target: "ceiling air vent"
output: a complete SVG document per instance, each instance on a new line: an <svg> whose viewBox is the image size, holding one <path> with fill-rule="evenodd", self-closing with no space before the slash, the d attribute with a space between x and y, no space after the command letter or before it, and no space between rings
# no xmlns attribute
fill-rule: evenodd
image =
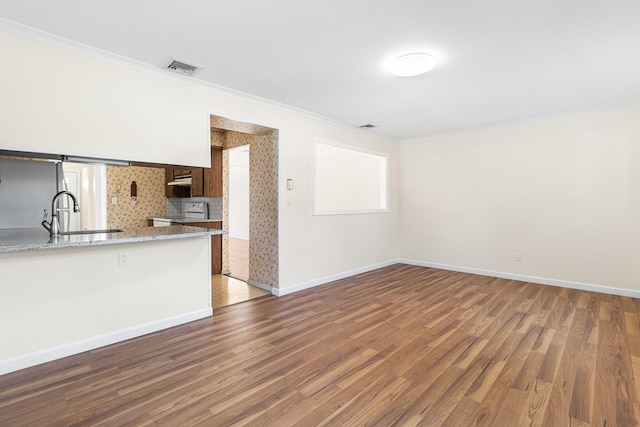
<svg viewBox="0 0 640 427"><path fill-rule="evenodd" d="M372 124L363 124L365 125L361 125L358 127L365 129L375 128L376 126Z"/></svg>
<svg viewBox="0 0 640 427"><path fill-rule="evenodd" d="M172 59L171 58L164 68L170 71L187 76L191 76L201 69L197 66L191 65L184 62L179 61Z"/></svg>

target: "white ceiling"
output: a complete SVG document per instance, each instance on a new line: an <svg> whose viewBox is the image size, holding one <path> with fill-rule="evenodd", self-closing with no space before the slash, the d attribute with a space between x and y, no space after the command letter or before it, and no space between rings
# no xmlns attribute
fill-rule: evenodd
<svg viewBox="0 0 640 427"><path fill-rule="evenodd" d="M354 126L370 123L379 126L370 132L401 140L557 114L640 101L640 1L636 0L447 0L321 0L314 1L286 0L187 0L0 0L0 17L156 66L163 66L170 57L204 66L195 78L318 114ZM412 78L393 77L386 72L385 63L394 56L421 50L438 56L439 66L428 74Z"/></svg>

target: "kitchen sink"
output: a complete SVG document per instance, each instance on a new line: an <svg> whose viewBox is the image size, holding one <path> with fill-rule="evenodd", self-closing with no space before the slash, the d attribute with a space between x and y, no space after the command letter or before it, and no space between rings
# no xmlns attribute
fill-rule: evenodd
<svg viewBox="0 0 640 427"><path fill-rule="evenodd" d="M93 234L112 233L116 233L124 231L120 229L106 229L104 230L83 230L77 231L61 232L60 235L76 235Z"/></svg>

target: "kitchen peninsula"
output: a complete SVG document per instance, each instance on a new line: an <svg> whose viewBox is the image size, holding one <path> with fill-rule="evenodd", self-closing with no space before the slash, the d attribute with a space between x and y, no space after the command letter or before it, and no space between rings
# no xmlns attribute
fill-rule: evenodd
<svg viewBox="0 0 640 427"><path fill-rule="evenodd" d="M210 285L211 235L224 233L220 230L183 226L168 227L148 227L116 233L62 235L51 241L45 229L0 229L0 269L2 276L0 287L0 335L4 342L0 349L0 374L78 353L212 315Z"/></svg>
<svg viewBox="0 0 640 427"><path fill-rule="evenodd" d="M39 228L5 229L0 229L0 253L9 252L35 251L87 246L93 246L168 240L189 237L196 237L223 234L223 230L208 230L197 227L183 226L174 226L176 227L144 228L116 232L107 230L103 232L87 233L65 233L54 238L50 237L46 231Z"/></svg>

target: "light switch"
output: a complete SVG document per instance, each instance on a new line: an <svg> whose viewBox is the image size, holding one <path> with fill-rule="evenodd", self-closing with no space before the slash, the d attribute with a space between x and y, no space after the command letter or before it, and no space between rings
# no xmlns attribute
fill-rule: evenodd
<svg viewBox="0 0 640 427"><path fill-rule="evenodd" d="M293 180L291 179L287 179L287 190L293 190Z"/></svg>

